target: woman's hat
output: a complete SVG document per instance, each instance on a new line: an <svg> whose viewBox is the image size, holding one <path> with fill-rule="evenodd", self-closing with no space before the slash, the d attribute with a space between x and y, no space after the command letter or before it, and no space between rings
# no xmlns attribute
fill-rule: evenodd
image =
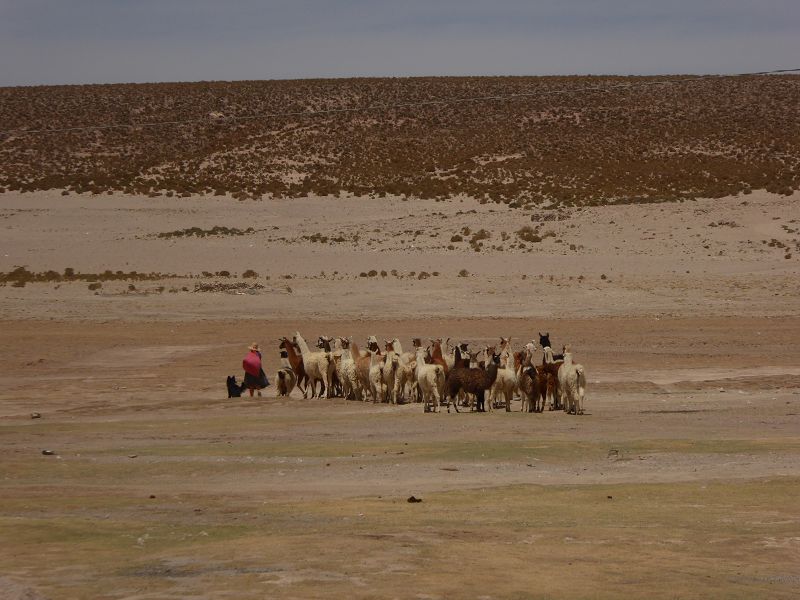
<svg viewBox="0 0 800 600"><path fill-rule="evenodd" d="M260 351L259 345L255 342L254 342L249 346L249 350L254 351Z"/></svg>

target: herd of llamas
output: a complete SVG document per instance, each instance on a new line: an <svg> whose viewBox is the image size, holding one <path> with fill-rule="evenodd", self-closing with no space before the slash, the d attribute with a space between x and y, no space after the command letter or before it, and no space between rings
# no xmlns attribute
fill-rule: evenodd
<svg viewBox="0 0 800 600"><path fill-rule="evenodd" d="M450 340L432 339L426 348L419 337L412 340L413 351L404 352L399 339L385 340L383 351L375 336L369 336L363 351L351 338L320 336L313 350L298 331L292 338L282 337L279 341L281 365L276 378L277 396L288 397L296 386L305 398L340 397L351 400L393 403L421 402L425 412L439 412L444 405L449 413L451 406L459 413L459 406L482 412L502 407L508 412L515 397L521 398L522 412L542 412L546 407L577 415L583 414L586 385L586 374L583 366L574 362L569 346L564 346L562 354L553 353L548 333L538 335L543 357L539 363L535 361L536 343L531 341L518 351L514 351L510 338L500 338L499 343L473 350L468 343L450 344Z"/></svg>

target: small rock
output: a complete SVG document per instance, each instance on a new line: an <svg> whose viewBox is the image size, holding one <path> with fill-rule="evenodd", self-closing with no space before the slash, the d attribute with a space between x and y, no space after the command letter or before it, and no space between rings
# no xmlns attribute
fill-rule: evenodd
<svg viewBox="0 0 800 600"><path fill-rule="evenodd" d="M129 458L133 459L138 457L138 455L134 454L130 455L128 455L128 459Z"/></svg>
<svg viewBox="0 0 800 600"><path fill-rule="evenodd" d="M156 496L151 494L149 497L151 499L155 499L156 497Z"/></svg>
<svg viewBox="0 0 800 600"><path fill-rule="evenodd" d="M416 497L412 495L407 500L408 503L417 503L422 502L422 499L416 498Z"/></svg>
<svg viewBox="0 0 800 600"><path fill-rule="evenodd" d="M41 418L41 414L37 412L33 412L30 416L31 419L37 419Z"/></svg>
<svg viewBox="0 0 800 600"><path fill-rule="evenodd" d="M42 450L42 454L47 456L54 455L55 453L54 451L50 450Z"/></svg>
<svg viewBox="0 0 800 600"><path fill-rule="evenodd" d="M613 499L613 496L609 495L608 494L607 499Z"/></svg>

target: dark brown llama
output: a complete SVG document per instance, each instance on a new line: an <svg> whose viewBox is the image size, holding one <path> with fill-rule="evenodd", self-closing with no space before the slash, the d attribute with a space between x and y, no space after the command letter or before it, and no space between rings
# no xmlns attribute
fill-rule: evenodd
<svg viewBox="0 0 800 600"><path fill-rule="evenodd" d="M445 389L448 396L448 406L452 402L459 413L455 399L459 392L462 391L473 394L477 397L477 412L485 412L485 393L494 383L497 377L497 371L499 363L499 356L493 354L487 369L461 367L452 369L448 375L445 384Z"/></svg>

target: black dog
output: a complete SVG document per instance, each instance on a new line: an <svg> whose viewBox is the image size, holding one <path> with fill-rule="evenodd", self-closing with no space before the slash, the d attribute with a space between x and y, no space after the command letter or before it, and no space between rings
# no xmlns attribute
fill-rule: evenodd
<svg viewBox="0 0 800 600"><path fill-rule="evenodd" d="M243 390L244 392L245 387L244 383L241 384L237 383L235 376L228 376L226 382L228 394L228 398L237 397L241 397Z"/></svg>

